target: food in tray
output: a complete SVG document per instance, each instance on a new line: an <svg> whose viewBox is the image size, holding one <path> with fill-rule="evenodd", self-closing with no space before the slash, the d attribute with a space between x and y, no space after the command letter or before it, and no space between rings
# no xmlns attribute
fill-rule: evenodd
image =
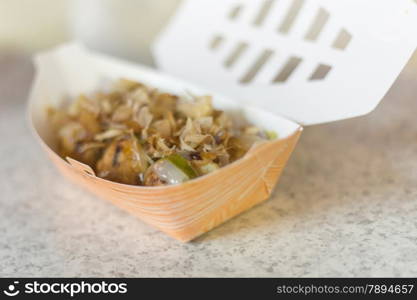
<svg viewBox="0 0 417 300"><path fill-rule="evenodd" d="M161 91L132 80L122 79L116 81L110 91L102 91L89 95L81 95L69 104L62 107L48 109L49 122L54 129L58 143L59 156L73 158L92 167L98 176L116 182L134 185L156 186L182 183L199 176L210 173L239 159L257 142L277 138L274 132L262 130L235 118L223 111L214 109L210 96L197 96L191 95L179 96Z"/></svg>

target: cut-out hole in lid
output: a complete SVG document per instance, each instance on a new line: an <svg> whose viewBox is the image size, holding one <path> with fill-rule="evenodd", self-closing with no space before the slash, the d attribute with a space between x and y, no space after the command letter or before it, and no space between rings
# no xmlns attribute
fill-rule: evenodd
<svg viewBox="0 0 417 300"><path fill-rule="evenodd" d="M288 34L296 20L304 4L305 0L293 0L292 3L287 12L278 29L279 32L284 34Z"/></svg>
<svg viewBox="0 0 417 300"><path fill-rule="evenodd" d="M330 65L324 64L319 64L313 72L309 79L310 81L319 80L323 80L328 74L332 68Z"/></svg>
<svg viewBox="0 0 417 300"><path fill-rule="evenodd" d="M242 11L243 7L242 5L237 5L233 7L232 8L230 11L228 16L230 20L233 20L238 19Z"/></svg>
<svg viewBox="0 0 417 300"><path fill-rule="evenodd" d="M246 50L248 48L248 44L244 42L239 42L227 58L224 63L225 67L229 68L233 66L239 59Z"/></svg>
<svg viewBox="0 0 417 300"><path fill-rule="evenodd" d="M317 13L308 31L305 36L305 40L313 41L317 40L328 20L330 15L329 14L325 9L321 8L320 8Z"/></svg>
<svg viewBox="0 0 417 300"><path fill-rule="evenodd" d="M215 50L220 47L221 44L223 43L224 39L222 36L218 35L217 35L213 37L209 44L209 48L212 50Z"/></svg>
<svg viewBox="0 0 417 300"><path fill-rule="evenodd" d="M255 78L257 74L267 62L271 57L273 55L273 51L271 50L264 50L255 61L251 66L245 75L240 79L240 83L245 84L250 82Z"/></svg>
<svg viewBox="0 0 417 300"><path fill-rule="evenodd" d="M264 0L264 2L262 3L260 8L253 23L255 26L259 26L262 25L270 10L275 0Z"/></svg>
<svg viewBox="0 0 417 300"><path fill-rule="evenodd" d="M288 79L301 62L302 60L301 58L292 56L294 57L290 57L286 63L283 67L278 73L276 77L273 79L273 83L284 82L288 80Z"/></svg>
<svg viewBox="0 0 417 300"><path fill-rule="evenodd" d="M347 30L343 29L341 29L341 30L334 41L332 45L333 48L342 50L346 49L352 38L352 36Z"/></svg>

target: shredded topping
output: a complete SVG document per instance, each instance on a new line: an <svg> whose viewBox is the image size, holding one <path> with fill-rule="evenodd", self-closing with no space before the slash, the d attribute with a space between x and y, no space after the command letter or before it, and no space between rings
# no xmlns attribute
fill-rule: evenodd
<svg viewBox="0 0 417 300"><path fill-rule="evenodd" d="M277 137L274 132L262 130L254 126L237 122L229 115L222 111L213 108L211 96L179 96L162 92L138 82L125 79L117 80L109 92L98 92L89 96L81 95L67 107L49 109L50 122L55 130L59 146L59 154L63 157L70 157L91 166L99 177L122 183L136 185L160 185L180 183L214 171L242 157L255 143Z"/></svg>

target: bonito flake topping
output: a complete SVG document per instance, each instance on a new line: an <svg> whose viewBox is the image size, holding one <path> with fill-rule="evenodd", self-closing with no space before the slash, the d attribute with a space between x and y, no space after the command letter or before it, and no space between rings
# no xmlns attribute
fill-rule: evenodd
<svg viewBox="0 0 417 300"><path fill-rule="evenodd" d="M88 96L82 94L70 104L61 108L48 108L48 114L50 123L54 129L58 142L58 152L63 158L69 157L91 166L99 177L124 184L154 186L182 183L189 180L212 172L242 157L255 143L275 138L275 133L262 130L254 126L238 122L226 113L213 108L211 96L179 96L163 92L135 81L125 79L121 79L115 82L111 90L107 92L98 92Z"/></svg>

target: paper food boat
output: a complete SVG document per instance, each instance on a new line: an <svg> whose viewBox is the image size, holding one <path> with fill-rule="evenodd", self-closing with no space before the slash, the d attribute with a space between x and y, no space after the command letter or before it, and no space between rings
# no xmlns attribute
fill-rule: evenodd
<svg viewBox="0 0 417 300"><path fill-rule="evenodd" d="M387 91L415 49L417 33L417 5L412 0L324 1L291 0L285 1L224 0L217 2L206 0L191 0L184 2L166 29L158 38L153 49L160 71L118 60L89 50L78 44L64 45L35 56L36 73L30 97L28 111L35 135L53 162L63 174L95 194L111 202L180 241L189 241L269 197L302 131L301 125L315 124L362 115L372 110ZM57 155L55 141L46 117L46 107L56 105L65 98L100 89L109 79L130 78L172 93L181 94L188 90L197 95L211 94L216 108L241 112L247 120L260 127L276 131L279 138L254 147L241 159L210 174L179 185L159 187L132 186L109 181L96 176L90 167L72 159L65 160Z"/></svg>

